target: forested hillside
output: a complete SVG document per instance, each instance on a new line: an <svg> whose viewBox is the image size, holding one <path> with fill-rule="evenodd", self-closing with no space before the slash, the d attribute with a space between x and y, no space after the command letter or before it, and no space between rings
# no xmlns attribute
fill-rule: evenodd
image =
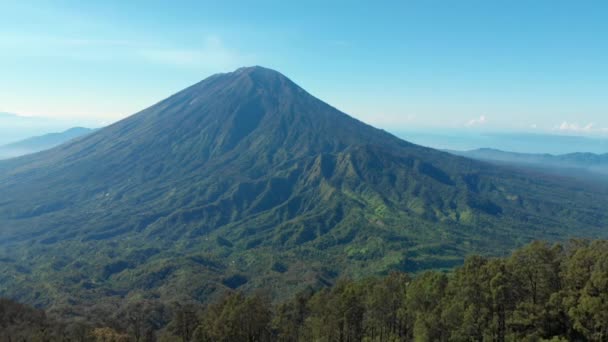
<svg viewBox="0 0 608 342"><path fill-rule="evenodd" d="M469 257L463 265L448 273L432 271L413 276L403 273L391 273L383 277L354 281L344 278L326 288L309 288L284 301L273 303L265 290L248 295L230 290L214 303L203 305L192 302L163 302L157 299L134 298L124 302L100 303L93 307L64 306L46 313L6 300L0 301L0 337L5 341L240 341L505 341L605 341L608 337L608 240L594 241L571 241L565 244L532 243L516 251L508 258Z"/></svg>

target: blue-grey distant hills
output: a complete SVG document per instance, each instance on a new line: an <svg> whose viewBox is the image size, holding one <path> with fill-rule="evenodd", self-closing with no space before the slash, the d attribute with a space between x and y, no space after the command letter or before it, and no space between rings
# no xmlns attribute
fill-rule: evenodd
<svg viewBox="0 0 608 342"><path fill-rule="evenodd" d="M34 116L26 116L4 112L0 112L0 146L22 140L30 137L37 136L53 132L59 132L75 126L80 126L80 125L50 118Z"/></svg>
<svg viewBox="0 0 608 342"><path fill-rule="evenodd" d="M483 147L490 147L497 150L528 154L542 154L549 153L555 155L568 154L580 152L586 152L598 154L608 153L608 136L580 136L551 133L499 132L492 132L465 130L443 129L445 130L421 131L394 131L396 135L406 140L420 145L443 150L469 151Z"/></svg>
<svg viewBox="0 0 608 342"><path fill-rule="evenodd" d="M62 132L56 133L51 133L33 137L12 143L0 146L0 159L5 159L24 155L41 151L46 150L90 133L95 130L82 127L74 127ZM0 113L1 116L4 113Z"/></svg>
<svg viewBox="0 0 608 342"><path fill-rule="evenodd" d="M608 177L608 153L603 154L587 153L571 153L558 155L550 154L533 154L509 152L490 148L482 148L468 151L460 151L448 150L450 153L475 159L480 160L518 165L545 169L554 173L585 176L591 173Z"/></svg>

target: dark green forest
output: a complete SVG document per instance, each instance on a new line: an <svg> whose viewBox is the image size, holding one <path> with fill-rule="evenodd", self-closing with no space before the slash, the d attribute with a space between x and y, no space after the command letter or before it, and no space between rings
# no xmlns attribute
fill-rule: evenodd
<svg viewBox="0 0 608 342"><path fill-rule="evenodd" d="M273 303L269 294L263 290L250 294L228 292L210 304L190 302L163 302L154 298L143 298L120 302L106 302L90 307L55 307L47 312L5 299L0 301L0 339L6 341L314 341L608 341L608 240L572 240L564 244L535 242L517 250L505 258L468 257L463 265L448 272L431 271L413 275L394 272L381 277L353 280L343 278L326 287L310 288L284 301Z"/></svg>

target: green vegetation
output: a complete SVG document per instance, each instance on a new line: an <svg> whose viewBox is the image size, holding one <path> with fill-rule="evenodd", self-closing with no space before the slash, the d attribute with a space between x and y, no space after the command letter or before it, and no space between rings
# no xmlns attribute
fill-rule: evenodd
<svg viewBox="0 0 608 342"><path fill-rule="evenodd" d="M306 290L273 305L267 292L258 292L246 295L239 291L230 291L211 304L164 302L158 299L133 299L123 302L109 302L92 307L64 306L45 313L7 300L0 300L0 338L4 340L54 341L371 341L605 341L608 337L608 240L572 241L564 245L535 242L517 250L508 258L469 257L463 265L448 273L425 272L413 277L403 273L393 272L386 276L355 281L344 278L329 287Z"/></svg>
<svg viewBox="0 0 608 342"><path fill-rule="evenodd" d="M211 77L131 117L49 151L0 162L0 295L51 310L65 304L91 305L103 301L159 298L165 302L190 300L205 302L216 299L223 291L237 289L248 294L265 287L273 299L283 300L302 290L330 284L342 276L357 280L394 271L417 273L430 269L446 270L462 264L467 255L503 256L517 247L534 240L563 241L569 238L608 238L608 193L600 188L490 165L411 144L356 120L317 99L277 72L257 67Z"/></svg>

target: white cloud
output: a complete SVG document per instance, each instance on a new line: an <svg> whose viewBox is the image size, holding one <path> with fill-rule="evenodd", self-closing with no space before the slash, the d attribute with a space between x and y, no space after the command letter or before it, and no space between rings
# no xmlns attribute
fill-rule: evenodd
<svg viewBox="0 0 608 342"><path fill-rule="evenodd" d="M478 118L469 120L465 125L465 126L470 127L483 125L487 123L487 119L485 115L482 115Z"/></svg>
<svg viewBox="0 0 608 342"><path fill-rule="evenodd" d="M577 122L572 122L564 121L559 125L555 126L553 129L565 133L583 133L587 134L602 133L608 133L608 128L597 127L595 123L580 124Z"/></svg>
<svg viewBox="0 0 608 342"><path fill-rule="evenodd" d="M589 123L585 125L579 125L578 123L563 121L557 128L558 130L566 132L588 132L592 131L594 127L594 123Z"/></svg>

